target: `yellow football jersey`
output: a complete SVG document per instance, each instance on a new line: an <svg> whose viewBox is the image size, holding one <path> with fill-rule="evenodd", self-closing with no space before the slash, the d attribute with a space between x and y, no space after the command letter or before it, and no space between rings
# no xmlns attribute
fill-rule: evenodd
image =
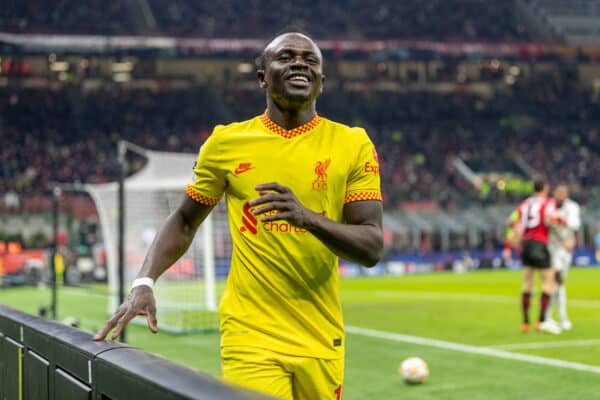
<svg viewBox="0 0 600 400"><path fill-rule="evenodd" d="M247 202L260 196L255 185L273 182L289 187L305 207L337 222L343 222L343 207L345 203L363 200L381 200L378 159L374 146L363 129L350 127L316 116L309 122L292 130L285 130L270 120L266 114L246 121L217 127L201 148L194 171L196 180L187 186L187 195L201 204L215 204L226 194L229 224L233 242L231 268L220 306L221 346L256 346L287 354L333 359L344 357L344 331L338 292L337 257L319 240L306 230L291 225L285 221L263 222L251 212Z"/></svg>

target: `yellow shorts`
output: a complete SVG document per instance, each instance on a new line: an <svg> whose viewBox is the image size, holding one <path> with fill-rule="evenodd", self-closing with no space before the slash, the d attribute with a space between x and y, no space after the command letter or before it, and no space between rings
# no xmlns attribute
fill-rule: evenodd
<svg viewBox="0 0 600 400"><path fill-rule="evenodd" d="M236 346L230 346L221 348L222 369L223 377L226 382L269 394L285 400L340 400L342 396L342 388L344 372L344 359L324 359L287 355L259 348Z"/></svg>

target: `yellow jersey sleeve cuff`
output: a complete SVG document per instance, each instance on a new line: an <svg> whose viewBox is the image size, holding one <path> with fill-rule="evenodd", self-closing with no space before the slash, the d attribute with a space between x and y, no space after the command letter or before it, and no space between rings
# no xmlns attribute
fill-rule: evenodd
<svg viewBox="0 0 600 400"><path fill-rule="evenodd" d="M382 196L380 192L355 192L353 193L345 195L344 204L357 201L374 200L382 201Z"/></svg>
<svg viewBox="0 0 600 400"><path fill-rule="evenodd" d="M203 205L208 205L210 206L218 204L221 198L216 197L212 197L206 196L196 191L192 185L188 184L186 187L186 192L189 197L196 202Z"/></svg>

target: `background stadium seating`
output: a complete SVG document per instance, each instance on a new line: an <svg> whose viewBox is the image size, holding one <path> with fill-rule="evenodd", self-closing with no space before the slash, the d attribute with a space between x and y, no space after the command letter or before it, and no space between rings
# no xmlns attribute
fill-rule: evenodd
<svg viewBox="0 0 600 400"><path fill-rule="evenodd" d="M467 208L513 204L525 195L523 189L513 190L509 179L524 182L539 174L571 185L573 196L592 210L598 208L600 180L599 91L594 47L569 47L570 36L553 25L547 16L565 9L565 2L456 0L355 2L351 1L278 3L270 1L247 2L234 0L215 2L145 0L140 2L44 1L10 2L0 12L0 41L6 54L0 62L4 85L0 85L0 130L4 139L0 154L0 210L5 213L50 211L49 183L97 183L113 181L117 176L116 142L122 138L150 149L195 153L214 125L249 118L264 111L264 96L255 83L253 61L267 39L281 29L293 25L323 40L327 80L324 95L319 99L318 110L325 117L366 128L379 151L385 208L392 213L408 209L438 209L451 213ZM176 49L139 49L125 46L122 50L69 48L69 42L80 35L146 35L182 38ZM41 33L38 39L52 40L54 34L72 35L59 40L67 47L30 47L18 43L28 35ZM596 14L596 2L577 1L569 15ZM475 182L456 166L459 161L485 179L483 184ZM129 159L129 174L143 166L143 158ZM592 223L583 237L588 245L596 228ZM201 40L220 39L207 50ZM89 204L72 210L93 209ZM239 43L250 39L251 47Z"/></svg>

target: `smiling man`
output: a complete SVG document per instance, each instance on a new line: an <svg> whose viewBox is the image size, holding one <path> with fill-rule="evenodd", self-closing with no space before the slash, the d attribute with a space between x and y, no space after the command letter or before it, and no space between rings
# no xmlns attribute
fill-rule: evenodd
<svg viewBox="0 0 600 400"><path fill-rule="evenodd" d="M220 307L221 354L224 380L263 391L284 399L340 399L342 394L345 338L338 289L337 256L368 266L376 264L383 252L381 195L377 154L365 131L327 120L316 113L316 100L323 90L324 77L321 51L309 37L299 33L287 33L277 37L267 45L258 61L258 82L266 93L267 109L263 115L241 122L217 127L201 148L195 170L195 180L187 186L187 198L168 219L150 250L126 301L95 337L101 341L114 327L113 339L135 315L146 314L151 331L156 331L155 303L152 288L154 281L185 252L201 222L222 197L226 196L230 230L233 241L231 268Z"/></svg>

